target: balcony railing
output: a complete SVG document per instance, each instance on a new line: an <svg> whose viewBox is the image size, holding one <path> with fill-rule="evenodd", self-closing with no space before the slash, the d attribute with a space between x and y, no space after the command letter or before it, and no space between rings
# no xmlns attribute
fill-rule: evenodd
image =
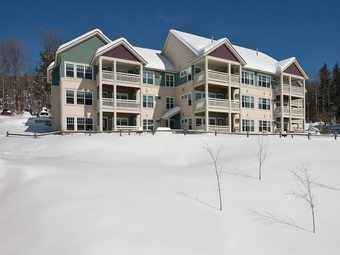
<svg viewBox="0 0 340 255"><path fill-rule="evenodd" d="M304 89L302 87L292 86L291 87L291 95L302 96L304 95ZM283 93L288 94L290 93L290 89L288 84L283 84ZM276 89L276 92L280 93L281 91L281 87L279 84Z"/></svg>
<svg viewBox="0 0 340 255"><path fill-rule="evenodd" d="M116 99L117 105L117 110L120 111L125 111L129 112L131 111L133 112L140 111L140 101L134 100L128 100L120 99ZM104 111L113 111L114 109L114 99L112 98L103 98L102 101L102 107ZM98 107L99 105L99 99L98 101Z"/></svg>
<svg viewBox="0 0 340 255"><path fill-rule="evenodd" d="M208 125L208 131L213 132L216 130L216 131L221 132L230 132L230 128L229 126L221 125ZM196 126L196 130L205 131L205 125L199 125L201 126Z"/></svg>
<svg viewBox="0 0 340 255"><path fill-rule="evenodd" d="M208 104L209 110L225 111L229 111L229 99L223 99L213 98L209 98L208 100ZM206 103L205 98L201 98L203 99L196 100L194 106L195 111L204 110L206 106ZM236 100L231 100L230 105L231 103L231 110L236 110L236 111L240 110L240 102Z"/></svg>
<svg viewBox="0 0 340 255"><path fill-rule="evenodd" d="M291 108L291 117L298 117L302 118L304 115L304 109L302 108ZM290 110L289 107L283 107L283 110L282 107L277 107L275 111L276 115L281 115L281 114L285 115L289 115L290 114Z"/></svg>
<svg viewBox="0 0 340 255"><path fill-rule="evenodd" d="M116 75L117 82L120 82L130 84L134 84L139 85L141 80L140 79L140 75L136 74L132 74L128 73L117 72ZM114 78L114 73L115 72L111 71L102 70L102 78L103 82L110 84L113 84Z"/></svg>
<svg viewBox="0 0 340 255"><path fill-rule="evenodd" d="M229 83L229 75L228 73L211 70L208 70L208 80L210 81L214 81L227 84ZM204 83L205 81L205 72L203 71L195 75L193 81L194 85ZM240 76L236 74L231 74L230 77L231 83L234 84L240 84Z"/></svg>
<svg viewBox="0 0 340 255"><path fill-rule="evenodd" d="M229 83L229 77L228 73L220 72L212 70L208 70L208 79L211 80L212 80L224 83Z"/></svg>
<svg viewBox="0 0 340 255"><path fill-rule="evenodd" d="M117 125L117 130L138 130L141 128L138 126L133 126L121 125Z"/></svg>

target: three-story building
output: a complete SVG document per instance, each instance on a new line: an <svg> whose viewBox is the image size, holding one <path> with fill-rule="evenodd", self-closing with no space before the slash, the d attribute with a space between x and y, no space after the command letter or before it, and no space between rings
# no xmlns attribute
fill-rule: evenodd
<svg viewBox="0 0 340 255"><path fill-rule="evenodd" d="M111 41L100 30L96 29L60 46L56 53L55 60L48 68L48 80L51 84L52 121L54 129L63 130L91 130L104 131L124 129L151 129L161 126L173 128L186 128L194 130L236 132L256 132L303 131L305 120L305 81L308 77L295 58L278 61L261 52L233 45L225 38L214 40L170 29L162 51L132 46L126 39L122 38Z"/></svg>

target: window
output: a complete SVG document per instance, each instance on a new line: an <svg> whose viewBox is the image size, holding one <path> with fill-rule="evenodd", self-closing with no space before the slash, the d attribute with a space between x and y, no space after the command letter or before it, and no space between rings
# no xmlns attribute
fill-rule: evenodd
<svg viewBox="0 0 340 255"><path fill-rule="evenodd" d="M165 74L165 86L170 87L174 87L174 75L172 74Z"/></svg>
<svg viewBox="0 0 340 255"><path fill-rule="evenodd" d="M66 104L70 104L85 105L92 105L92 92L88 91L86 92L79 90L66 90Z"/></svg>
<svg viewBox="0 0 340 255"><path fill-rule="evenodd" d="M252 96L246 96L242 95L242 107L249 108L254 108L254 97Z"/></svg>
<svg viewBox="0 0 340 255"><path fill-rule="evenodd" d="M199 100L205 97L205 96L204 92L195 92L195 100Z"/></svg>
<svg viewBox="0 0 340 255"><path fill-rule="evenodd" d="M67 130L75 130L74 125L74 117L67 117L66 120Z"/></svg>
<svg viewBox="0 0 340 255"><path fill-rule="evenodd" d="M93 67L88 65L83 64L67 63L66 64L66 77L82 79L86 79L91 80L93 79ZM76 70L76 72L73 71Z"/></svg>
<svg viewBox="0 0 340 255"><path fill-rule="evenodd" d="M172 97L166 97L166 109L170 109L174 107L174 98Z"/></svg>
<svg viewBox="0 0 340 255"><path fill-rule="evenodd" d="M245 132L254 132L254 120L250 120L244 119L242 121L242 131Z"/></svg>
<svg viewBox="0 0 340 255"><path fill-rule="evenodd" d="M74 65L72 64L68 64L67 62L66 67L66 77L72 77L73 79L74 75Z"/></svg>
<svg viewBox="0 0 340 255"><path fill-rule="evenodd" d="M143 107L148 108L153 108L154 106L154 98L155 98L154 96L144 95L143 96Z"/></svg>
<svg viewBox="0 0 340 255"><path fill-rule="evenodd" d="M85 92L85 105L92 105L92 92Z"/></svg>
<svg viewBox="0 0 340 255"><path fill-rule="evenodd" d="M128 118L117 118L117 126L128 126Z"/></svg>
<svg viewBox="0 0 340 255"><path fill-rule="evenodd" d="M270 121L260 120L259 123L259 132L268 131L266 132L271 132L271 123Z"/></svg>
<svg viewBox="0 0 340 255"><path fill-rule="evenodd" d="M259 109L270 110L271 102L270 102L271 100L267 98L259 98Z"/></svg>
<svg viewBox="0 0 340 255"><path fill-rule="evenodd" d="M245 71L242 71L242 82L243 84L254 85L254 73Z"/></svg>
<svg viewBox="0 0 340 255"><path fill-rule="evenodd" d="M76 65L77 71L77 78L84 79L84 69L85 69L84 65Z"/></svg>
<svg viewBox="0 0 340 255"><path fill-rule="evenodd" d="M72 90L66 90L66 103L69 104L74 104L74 91Z"/></svg>
<svg viewBox="0 0 340 255"><path fill-rule="evenodd" d="M143 73L143 83L145 84L149 84L153 85L154 83L154 74L153 72L145 71Z"/></svg>
<svg viewBox="0 0 340 255"><path fill-rule="evenodd" d="M91 118L86 118L85 121L86 126L85 127L86 130L93 130L93 119Z"/></svg>
<svg viewBox="0 0 340 255"><path fill-rule="evenodd" d="M185 69L180 72L180 77L181 79L186 77L188 82L189 81L192 79L192 72L191 67L189 67Z"/></svg>
<svg viewBox="0 0 340 255"><path fill-rule="evenodd" d="M77 118L77 129L78 131L85 130L85 118Z"/></svg>
<svg viewBox="0 0 340 255"><path fill-rule="evenodd" d="M84 104L85 100L85 92L83 91L77 91L77 104Z"/></svg>
<svg viewBox="0 0 340 255"><path fill-rule="evenodd" d="M258 86L264 87L266 88L270 88L271 84L271 77L266 75L260 75L259 73L258 78Z"/></svg>
<svg viewBox="0 0 340 255"><path fill-rule="evenodd" d="M152 119L144 119L143 122L143 129L145 130L150 129L152 130L154 126L154 120Z"/></svg>

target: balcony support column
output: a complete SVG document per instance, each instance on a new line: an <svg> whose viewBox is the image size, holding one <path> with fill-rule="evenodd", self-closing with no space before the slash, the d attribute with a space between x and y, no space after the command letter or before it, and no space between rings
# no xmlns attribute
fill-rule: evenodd
<svg viewBox="0 0 340 255"><path fill-rule="evenodd" d="M242 67L240 64L239 69L239 85L240 83L239 92L239 104L240 102L239 109L240 109L239 116L239 132L242 133L242 113L241 115L242 109Z"/></svg>
<svg viewBox="0 0 340 255"><path fill-rule="evenodd" d="M306 114L306 108L305 103L306 105L305 90L305 79L303 79L303 103L302 107L303 111L303 121L302 123L303 131L305 131Z"/></svg>
<svg viewBox="0 0 340 255"><path fill-rule="evenodd" d="M98 108L99 116L99 131L102 132L103 130L103 115L102 98L102 57L99 57L99 89L98 93L99 93L98 97L99 101L99 110Z"/></svg>
<svg viewBox="0 0 340 255"><path fill-rule="evenodd" d="M280 129L282 133L284 130L284 121L283 114L284 110L283 109L283 75L281 72L280 81L280 103L281 111L280 118L281 127Z"/></svg>
<svg viewBox="0 0 340 255"><path fill-rule="evenodd" d="M208 101L209 103L209 98L208 81L208 59L209 58L205 57L205 131L208 132L209 130L209 110L208 108L209 106Z"/></svg>
<svg viewBox="0 0 340 255"><path fill-rule="evenodd" d="M143 128L143 117L142 119L143 113L143 95L142 91L143 83L143 65L140 65L140 91L139 89L140 95L140 111L139 126L142 131Z"/></svg>
<svg viewBox="0 0 340 255"><path fill-rule="evenodd" d="M114 103L113 108L114 108L113 125L113 130L116 131L117 131L117 87L116 83L117 77L116 60L115 59L113 63L114 69L114 76L113 93Z"/></svg>
<svg viewBox="0 0 340 255"><path fill-rule="evenodd" d="M289 76L289 106L288 104L289 110L289 126L288 130L291 131L292 131L292 109L291 104L292 100L291 102L292 98L291 95L292 91L291 76Z"/></svg>
<svg viewBox="0 0 340 255"><path fill-rule="evenodd" d="M228 93L229 109L228 123L229 127L229 132L232 132L231 127L231 99L232 98L231 93L231 65L232 64L228 63L228 85L229 83L228 89Z"/></svg>

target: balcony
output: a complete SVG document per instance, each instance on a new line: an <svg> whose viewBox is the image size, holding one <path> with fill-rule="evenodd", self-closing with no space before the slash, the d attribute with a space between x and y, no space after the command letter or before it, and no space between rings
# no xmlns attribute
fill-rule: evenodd
<svg viewBox="0 0 340 255"><path fill-rule="evenodd" d="M116 99L117 107L117 112L135 113L139 113L140 111L140 106L141 106L139 101L135 100ZM103 111L113 112L114 110L114 99L112 98L103 98L102 101L102 107ZM98 102L99 104L99 99Z"/></svg>
<svg viewBox="0 0 340 255"><path fill-rule="evenodd" d="M117 130L127 131L130 130L140 130L140 127L138 126L133 126L121 125L117 125Z"/></svg>
<svg viewBox="0 0 340 255"><path fill-rule="evenodd" d="M116 79L117 83L119 83L125 85L125 84L130 85L140 85L141 80L140 75L136 74L125 73L121 72L117 72L116 75ZM115 72L111 71L102 70L102 82L106 84L112 84L113 86L114 78L114 73Z"/></svg>
<svg viewBox="0 0 340 255"><path fill-rule="evenodd" d="M305 96L304 95L304 89L302 87L292 86L291 87L291 95L301 97ZM289 96L290 91L289 87L291 86L287 84L283 84L283 94L288 94ZM276 89L277 94L278 93L281 93L281 87L279 84Z"/></svg>
<svg viewBox="0 0 340 255"><path fill-rule="evenodd" d="M224 112L229 111L229 99L225 99L209 98L208 101L208 111ZM194 109L196 112L205 110L206 105L206 101L205 98L201 98L203 99L196 100L194 104ZM231 108L232 111L239 111L240 109L240 102L236 100L230 100Z"/></svg>
<svg viewBox="0 0 340 255"><path fill-rule="evenodd" d="M216 82L222 85L226 85L229 84L229 75L228 73L211 70L208 70L208 82ZM195 75L193 81L194 85L201 84L205 82L205 73L204 71ZM238 85L240 85L240 76L235 74L231 74L230 76L231 84Z"/></svg>
<svg viewBox="0 0 340 255"><path fill-rule="evenodd" d="M289 107L283 107L283 109L282 111L282 107L277 107L274 114L279 115L283 114L283 116L292 117L299 118L303 118L304 114L304 109L302 108L291 108L291 116L290 115L290 111Z"/></svg>
<svg viewBox="0 0 340 255"><path fill-rule="evenodd" d="M219 125L208 125L208 131L213 132L215 131L220 132L230 132L230 128L229 126ZM196 130L205 131L205 125L200 125L202 126L196 126Z"/></svg>

